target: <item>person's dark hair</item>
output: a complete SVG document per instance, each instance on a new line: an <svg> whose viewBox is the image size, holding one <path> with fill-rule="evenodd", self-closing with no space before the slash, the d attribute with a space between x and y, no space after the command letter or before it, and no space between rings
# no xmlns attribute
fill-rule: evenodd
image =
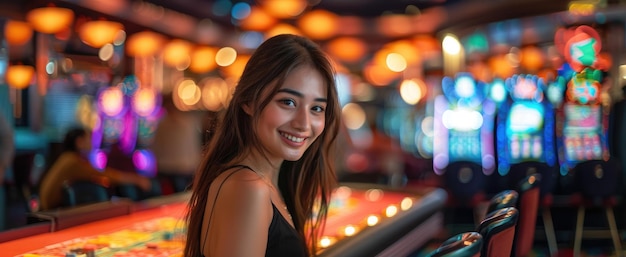
<svg viewBox="0 0 626 257"><path fill-rule="evenodd" d="M326 217L331 191L335 187L336 178L333 164L334 144L340 125L340 109L334 77L334 70L327 56L313 41L300 36L284 34L270 38L260 45L248 61L230 102L218 123L214 137L210 142L193 184L193 190L189 204L187 235L185 250L185 257L202 256L201 247L201 237L202 223L210 185L217 176L223 172L226 166L240 162L251 148L262 149L262 145L254 132L254 125L259 118L260 114L280 88L288 75L297 68L304 66L312 67L320 73L326 85L327 93L327 105L325 115L325 129L298 161L285 161L281 167L279 186L293 219L295 227L301 236L308 239L311 255L316 255L320 230ZM255 112L250 115L245 112L242 107L247 105ZM319 217L312 221L309 216ZM308 228L305 232L305 222Z"/></svg>
<svg viewBox="0 0 626 257"><path fill-rule="evenodd" d="M76 140L81 137L83 137L87 134L86 129L78 127L77 127L69 129L66 133L63 142L63 151L65 151L78 152L79 150L76 145Z"/></svg>

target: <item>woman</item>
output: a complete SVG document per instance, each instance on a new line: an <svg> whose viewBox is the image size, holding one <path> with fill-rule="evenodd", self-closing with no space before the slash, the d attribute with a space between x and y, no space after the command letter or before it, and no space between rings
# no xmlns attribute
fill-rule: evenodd
<svg viewBox="0 0 626 257"><path fill-rule="evenodd" d="M310 40L294 35L279 35L264 41L249 59L227 109L224 114L195 177L187 219L188 229L185 251L185 256L223 257L230 256L304 256L315 255L319 229L326 216L330 194L335 182L332 151L340 123L339 118L340 112L334 80L334 70L324 53ZM313 221L309 217L319 217Z"/></svg>
<svg viewBox="0 0 626 257"><path fill-rule="evenodd" d="M63 152L56 160L42 180L39 191L41 210L48 210L61 207L63 184L67 182L71 183L75 181L90 181L106 185L109 184L135 184L143 190L148 191L151 187L150 179L134 173L125 172L110 168L105 168L102 172L93 167L86 157L91 149L91 134L82 128L75 128L69 130L66 134L63 143Z"/></svg>

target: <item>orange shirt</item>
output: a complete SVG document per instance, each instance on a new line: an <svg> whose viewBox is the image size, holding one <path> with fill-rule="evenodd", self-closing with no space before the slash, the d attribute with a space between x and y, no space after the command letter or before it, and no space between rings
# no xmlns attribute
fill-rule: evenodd
<svg viewBox="0 0 626 257"><path fill-rule="evenodd" d="M79 153L73 152L64 152L58 158L42 181L39 191L40 205L41 210L47 210L56 208L60 206L62 202L62 191L65 180L70 183L76 181L84 180L97 182L107 178L112 182L117 183L122 181L123 175L118 170L107 169L100 171L95 168L85 159Z"/></svg>

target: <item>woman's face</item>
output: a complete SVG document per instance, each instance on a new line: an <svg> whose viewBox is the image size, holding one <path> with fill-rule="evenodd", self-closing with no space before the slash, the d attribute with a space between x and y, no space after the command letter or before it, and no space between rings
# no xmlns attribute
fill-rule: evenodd
<svg viewBox="0 0 626 257"><path fill-rule="evenodd" d="M323 78L319 72L309 66L303 66L293 70L285 79L284 83L269 103L262 111L257 125L256 134L266 151L267 156L271 159L295 161L301 158L305 151L317 138L323 131L325 127L325 112L327 104L327 89Z"/></svg>

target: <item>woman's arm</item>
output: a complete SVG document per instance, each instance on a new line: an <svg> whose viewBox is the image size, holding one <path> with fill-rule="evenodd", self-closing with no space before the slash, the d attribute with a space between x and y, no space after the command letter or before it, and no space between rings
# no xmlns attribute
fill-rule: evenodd
<svg viewBox="0 0 626 257"><path fill-rule="evenodd" d="M150 190L151 186L151 183L149 179L135 173L125 172L112 168L107 167L102 171L100 171L95 168L87 161L77 156L74 160L76 162L74 166L75 172L73 180L90 180L102 184L106 186L112 184L122 184L127 183L136 185L146 191Z"/></svg>
<svg viewBox="0 0 626 257"><path fill-rule="evenodd" d="M218 178L213 184L209 193L202 230L203 252L205 257L215 256L224 257L233 257L244 256L248 257L265 256L269 228L272 218L273 210L271 206L271 201L269 187L256 173L248 170L239 170L228 178L219 189L222 180ZM226 177L227 173L222 174L221 179Z"/></svg>

